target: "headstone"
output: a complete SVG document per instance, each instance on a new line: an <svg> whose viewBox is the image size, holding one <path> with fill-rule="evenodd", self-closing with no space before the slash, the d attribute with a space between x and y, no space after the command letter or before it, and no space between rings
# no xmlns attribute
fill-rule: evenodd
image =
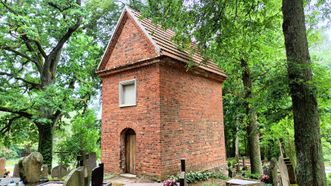
<svg viewBox="0 0 331 186"><path fill-rule="evenodd" d="M5 158L0 158L0 177L3 177L5 173L5 162L6 162Z"/></svg>
<svg viewBox="0 0 331 186"><path fill-rule="evenodd" d="M43 164L42 166L41 175L41 179L44 180L48 180L48 165L47 164Z"/></svg>
<svg viewBox="0 0 331 186"><path fill-rule="evenodd" d="M86 185L84 183L84 167L79 167L75 169L70 172L66 178L64 182L63 186L82 186Z"/></svg>
<svg viewBox="0 0 331 186"><path fill-rule="evenodd" d="M228 174L230 178L235 177L236 174L234 170L232 170L234 169L230 167L229 169L228 167Z"/></svg>
<svg viewBox="0 0 331 186"><path fill-rule="evenodd" d="M271 159L270 168L272 184L275 186L278 186L282 185L281 182L281 178L279 172L279 167L278 162L276 158L273 158Z"/></svg>
<svg viewBox="0 0 331 186"><path fill-rule="evenodd" d="M63 165L57 165L59 166L55 166L52 170L51 174L52 178L56 178L60 179L67 175L68 175L69 171L67 167Z"/></svg>
<svg viewBox="0 0 331 186"><path fill-rule="evenodd" d="M264 184L257 181L253 181L238 179L232 179L226 182L226 186L261 186Z"/></svg>
<svg viewBox="0 0 331 186"><path fill-rule="evenodd" d="M43 159L42 155L38 152L32 152L31 154L26 157L25 156L21 162L22 169L20 166L20 176L24 182L25 183L35 183L40 181L41 169Z"/></svg>
<svg viewBox="0 0 331 186"><path fill-rule="evenodd" d="M98 167L97 167L92 170L92 174L91 178L92 186L101 186L103 185L104 171L104 164L102 163L98 165L100 166Z"/></svg>
<svg viewBox="0 0 331 186"><path fill-rule="evenodd" d="M89 169L89 171L92 171L96 166L97 168L96 159L96 153L94 152L92 153L90 153L87 160L87 165Z"/></svg>
<svg viewBox="0 0 331 186"><path fill-rule="evenodd" d="M91 175L91 171L88 167L87 164L88 154L87 154L83 152L81 152L80 155L77 156L78 163L79 167L77 168L82 167L83 171L84 184L85 183L90 183Z"/></svg>
<svg viewBox="0 0 331 186"><path fill-rule="evenodd" d="M294 169L291 162L289 158L284 158L284 161L287 167L289 177L290 183L291 184L296 184L296 178Z"/></svg>
<svg viewBox="0 0 331 186"><path fill-rule="evenodd" d="M287 167L285 163L283 158L280 155L279 160L279 164L278 162L280 174L282 183L283 186L289 186L290 184L290 182L288 172Z"/></svg>
<svg viewBox="0 0 331 186"><path fill-rule="evenodd" d="M20 165L16 164L15 163L13 173L13 177L19 177L19 166Z"/></svg>
<svg viewBox="0 0 331 186"><path fill-rule="evenodd" d="M54 167L51 172L51 174L52 178L56 178L60 179L67 175L68 174L68 170L67 167L66 167L63 165L59 165L55 167Z"/></svg>

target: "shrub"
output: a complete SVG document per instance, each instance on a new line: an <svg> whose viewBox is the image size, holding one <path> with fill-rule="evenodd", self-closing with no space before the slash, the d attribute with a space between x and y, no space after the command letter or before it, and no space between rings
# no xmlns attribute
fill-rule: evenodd
<svg viewBox="0 0 331 186"><path fill-rule="evenodd" d="M227 162L229 168L234 167L236 163L238 163L235 158L229 158L228 157Z"/></svg>
<svg viewBox="0 0 331 186"><path fill-rule="evenodd" d="M242 175L244 178L254 179L258 180L260 177L260 175L258 174L253 174L249 171L244 171L243 170Z"/></svg>

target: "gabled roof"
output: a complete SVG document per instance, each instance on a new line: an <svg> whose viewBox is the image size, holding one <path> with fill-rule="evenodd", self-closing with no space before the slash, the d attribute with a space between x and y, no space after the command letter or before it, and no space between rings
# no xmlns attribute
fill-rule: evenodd
<svg viewBox="0 0 331 186"><path fill-rule="evenodd" d="M154 24L151 20L146 18L142 18L139 12L135 11L128 7L125 7L118 22L113 35L108 44L97 70L97 73L101 73L108 70L104 68L109 58L111 51L111 46L115 41L114 37L119 30L119 26L123 20L124 15L127 14L131 17L141 30L149 41L154 46L157 57L166 56L177 60L186 63L193 61L195 65L204 70L223 77L223 78L227 78L225 74L215 63L210 60L206 62L202 56L198 53L191 54L187 51L179 49L176 44L171 40L175 35L174 31L167 29L168 30L163 29L160 25Z"/></svg>

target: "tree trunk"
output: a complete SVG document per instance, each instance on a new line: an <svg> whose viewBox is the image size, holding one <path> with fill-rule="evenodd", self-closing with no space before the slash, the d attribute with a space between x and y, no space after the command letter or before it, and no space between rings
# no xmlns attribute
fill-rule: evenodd
<svg viewBox="0 0 331 186"><path fill-rule="evenodd" d="M241 60L242 74L242 79L244 87L245 95L245 103L246 113L249 119L247 128L247 132L248 144L250 160L251 168L251 173L256 174L262 174L262 166L260 149L259 132L257 120L257 115L255 110L249 102L249 99L253 98L252 97L252 83L251 76L248 64L247 63L244 59Z"/></svg>
<svg viewBox="0 0 331 186"><path fill-rule="evenodd" d="M49 170L51 170L52 164L52 159L53 141L53 126L50 124L40 124L39 126L38 124L39 141L38 146L38 150L42 155L44 160L44 164L47 164L49 168Z"/></svg>
<svg viewBox="0 0 331 186"><path fill-rule="evenodd" d="M47 164L50 171L52 167L53 147L53 130L61 113L59 109L57 111L47 107L40 107L40 113L42 113L42 117L46 119L51 120L51 122L40 123L36 123L38 129L39 139L38 146L38 150L43 156L44 160L44 164ZM52 53L45 59L41 75L40 77L42 90L54 84L56 79L55 77L56 71L56 67L59 61L62 50L62 47L55 52Z"/></svg>
<svg viewBox="0 0 331 186"><path fill-rule="evenodd" d="M283 31L285 39L285 43L287 59L289 84L293 107L294 124L295 132L295 141L297 161L297 166L296 171L299 185L303 185L322 186L326 185L326 180L320 136L320 131L319 116L316 96L314 91L315 87L311 82L312 80L312 71L310 65L310 57L308 49L308 43L306 34L304 10L302 0L283 0L283 5L282 9L283 15Z"/></svg>
<svg viewBox="0 0 331 186"><path fill-rule="evenodd" d="M228 157L234 157L235 155L235 139L232 135L231 143L231 147L230 152Z"/></svg>
<svg viewBox="0 0 331 186"><path fill-rule="evenodd" d="M236 123L236 127L235 142L235 159L238 164L239 160L239 118L237 118Z"/></svg>

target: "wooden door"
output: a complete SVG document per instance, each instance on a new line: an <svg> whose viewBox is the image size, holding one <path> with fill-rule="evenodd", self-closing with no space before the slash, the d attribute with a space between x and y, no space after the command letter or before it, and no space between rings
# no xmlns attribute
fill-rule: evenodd
<svg viewBox="0 0 331 186"><path fill-rule="evenodd" d="M127 133L129 134L126 134L126 145L125 143L126 153L125 161L126 163L126 172L128 173L135 174L135 158L136 140L136 135L131 133Z"/></svg>

